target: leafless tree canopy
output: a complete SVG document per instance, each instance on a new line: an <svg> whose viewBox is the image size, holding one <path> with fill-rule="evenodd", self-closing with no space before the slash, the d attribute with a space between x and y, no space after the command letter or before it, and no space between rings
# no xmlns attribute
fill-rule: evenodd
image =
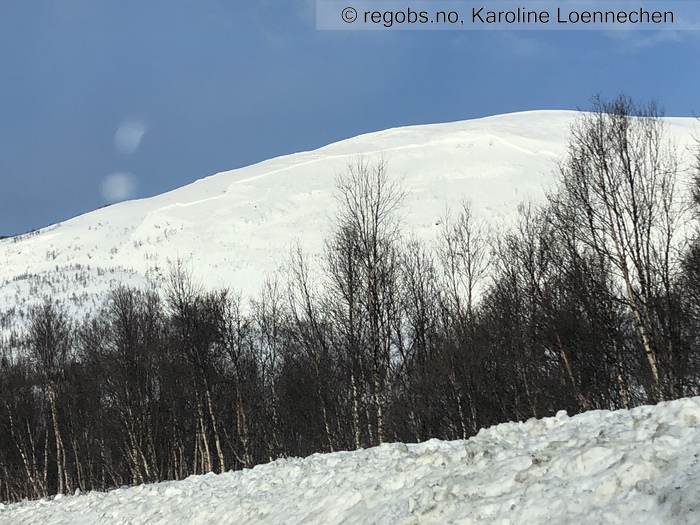
<svg viewBox="0 0 700 525"><path fill-rule="evenodd" d="M609 265L614 274L615 295L632 313L644 350L655 392L651 399L662 400L667 395L658 360L664 338L657 320L657 302L663 297L670 297L672 284L680 269L681 204L676 188L680 170L680 161L673 144L667 137L661 113L654 102L641 107L625 95L610 102L595 98L592 112L581 114L572 127L567 157L560 164L560 187L552 199L557 218L561 221L578 251L592 254Z"/></svg>

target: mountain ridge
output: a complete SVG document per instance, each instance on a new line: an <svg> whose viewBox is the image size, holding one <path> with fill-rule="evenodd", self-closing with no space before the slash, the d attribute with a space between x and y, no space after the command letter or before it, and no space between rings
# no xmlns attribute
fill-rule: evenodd
<svg viewBox="0 0 700 525"><path fill-rule="evenodd" d="M425 240L434 238L437 225L446 208L457 208L462 197L471 200L476 213L496 224L507 224L515 215L519 203L540 199L553 182L557 158L564 153L569 126L578 112L547 110L491 116L470 120L394 128L360 135L312 150L273 158L245 167L213 174L171 191L151 197L116 203L24 235L0 240L0 310L26 305L29 298L49 297L65 301L77 312L87 304L99 305L96 296L119 283L138 285L162 278L175 260L182 260L193 267L193 276L207 287L229 287L251 297L257 293L266 278L278 270L290 245L298 238L309 254L319 254L334 210L334 178L361 155L371 161L386 158L391 176L402 178L408 192L404 210L406 230ZM679 142L691 143L696 119L675 117L666 119L670 133Z"/></svg>

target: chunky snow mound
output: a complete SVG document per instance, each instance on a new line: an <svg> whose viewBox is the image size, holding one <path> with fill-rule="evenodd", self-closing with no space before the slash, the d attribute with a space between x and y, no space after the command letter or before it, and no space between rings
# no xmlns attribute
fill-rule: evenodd
<svg viewBox="0 0 700 525"><path fill-rule="evenodd" d="M190 477L186 480L10 505L0 509L0 525L103 524L195 525L200 524L322 524L486 524L655 524L700 524L700 397L622 411L594 411L569 418L563 411L554 417L495 426L466 441L443 442L435 440L416 445L388 444L372 449L279 460L250 470Z"/></svg>

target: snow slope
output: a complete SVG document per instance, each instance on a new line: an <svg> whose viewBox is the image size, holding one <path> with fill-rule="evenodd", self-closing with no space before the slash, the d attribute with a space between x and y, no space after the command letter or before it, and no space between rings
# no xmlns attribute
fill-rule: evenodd
<svg viewBox="0 0 700 525"><path fill-rule="evenodd" d="M447 205L457 209L462 196L472 200L475 212L498 224L513 217L519 203L541 196L552 181L556 158L564 152L568 127L575 113L560 111L534 111L452 123L399 128L359 136L312 151L290 155L202 179L184 187L155 197L112 205L26 235L0 241L0 313L6 308L21 307L48 294L67 301L76 312L85 312L99 303L99 294L121 282L136 285L166 274L171 263L179 258L194 270L194 277L210 288L227 286L248 296L257 294L266 278L282 264L291 244L298 238L309 254L319 253L334 210L334 177L359 155L388 158L390 173L403 178L409 193L404 210L406 229L425 239L432 239ZM689 140L696 123L695 119L669 119L669 127L681 145Z"/></svg>
<svg viewBox="0 0 700 525"><path fill-rule="evenodd" d="M443 442L435 440L416 445L390 444L367 450L280 460L245 471L191 477L185 480L16 504L0 507L0 525L68 525L118 524L179 525L217 524L324 525L347 524L497 524L501 525L636 524L697 525L700 521L700 397L622 411L595 411L568 418L564 411L551 418L499 425L483 431L468 441Z"/></svg>

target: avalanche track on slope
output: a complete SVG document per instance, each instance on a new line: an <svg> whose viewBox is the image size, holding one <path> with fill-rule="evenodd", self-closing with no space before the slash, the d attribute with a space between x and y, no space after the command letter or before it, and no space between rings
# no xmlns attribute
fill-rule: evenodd
<svg viewBox="0 0 700 525"><path fill-rule="evenodd" d="M245 471L191 477L185 480L8 505L0 508L0 525L108 525L293 524L304 525L369 524L394 525L440 524L559 525L577 524L694 525L700 523L700 397L622 411L593 411L569 418L563 411L554 417L495 426L466 441L445 442L434 440L419 444L387 444L367 450L314 455L304 459L283 459Z"/></svg>
<svg viewBox="0 0 700 525"><path fill-rule="evenodd" d="M334 179L360 154L372 161L384 155L392 175L403 178L408 194L404 207L405 229L423 239L434 239L446 207L456 209L464 196L472 201L475 213L495 224L509 223L520 203L539 198L552 183L556 158L564 152L569 126L576 113L564 111L533 111L451 123L405 127L362 135L307 152L276 158L243 168L210 176L178 189L154 197L115 204L29 234L0 241L0 325L2 310L26 307L48 295L67 304L70 312L81 317L100 304L100 296L118 284L142 285L148 280L158 282L178 258L193 269L194 278L207 287L228 287L248 297L257 295L264 280L280 267L291 244L298 238L309 255L320 253L334 210ZM691 139L697 122L691 118L667 118L670 134L678 139L679 152Z"/></svg>

